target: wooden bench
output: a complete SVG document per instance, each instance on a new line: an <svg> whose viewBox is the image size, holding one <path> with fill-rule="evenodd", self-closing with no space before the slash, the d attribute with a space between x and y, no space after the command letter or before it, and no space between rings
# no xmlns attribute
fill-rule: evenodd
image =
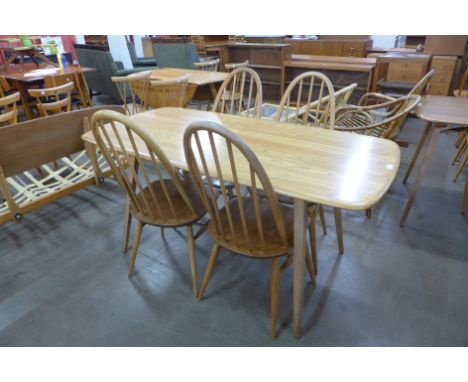
<svg viewBox="0 0 468 382"><path fill-rule="evenodd" d="M114 110L124 113L124 109L120 106L98 106L55 115L6 126L0 128L0 224L11 220L20 221L24 214L69 194L95 183L102 183L104 177L110 174L107 164L103 156L96 152L96 147L85 143L81 138L83 133L89 130L89 120L93 113L99 110L108 109Z"/></svg>

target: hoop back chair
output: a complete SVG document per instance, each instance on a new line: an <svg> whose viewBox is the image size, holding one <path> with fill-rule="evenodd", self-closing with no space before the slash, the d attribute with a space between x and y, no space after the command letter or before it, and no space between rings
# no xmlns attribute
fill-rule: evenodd
<svg viewBox="0 0 468 382"><path fill-rule="evenodd" d="M253 151L241 138L225 127L213 122L194 122L184 132L184 150L188 166L201 195L203 203L211 218L207 229L215 242L212 248L210 257L200 290L199 301L203 298L204 293L217 259L220 248L255 259L272 259L271 309L272 337L276 337L279 279L280 274L292 260L293 236L293 217L291 208L280 204L265 170ZM226 177L235 184L237 198L229 200L223 185ZM211 179L220 179L224 206L219 206L214 186ZM309 254L306 252L307 268L313 281L314 275ZM240 188L242 184L251 188L250 196L242 196ZM285 263L280 265L279 259L286 255ZM261 190L265 197L258 195Z"/></svg>
<svg viewBox="0 0 468 382"><path fill-rule="evenodd" d="M315 127L319 127L333 128L335 116L335 92L332 84L328 77L322 73L313 71L309 71L301 74L294 78L285 91L283 95L274 118L279 122L283 115L289 116L283 121L288 123L306 125Z"/></svg>
<svg viewBox="0 0 468 382"><path fill-rule="evenodd" d="M149 79L151 75L151 71L145 71L123 76L111 77L112 81L116 86L125 109L127 115L132 115L146 111L147 107L146 102L150 84Z"/></svg>
<svg viewBox="0 0 468 382"><path fill-rule="evenodd" d="M236 69L241 68L247 68L249 65L249 60L246 60L246 61L239 63L227 63L224 65L226 72L231 72Z"/></svg>
<svg viewBox="0 0 468 382"><path fill-rule="evenodd" d="M414 94L409 96L399 98L381 104L366 106L354 106L350 105L341 109L337 114L335 126L335 130L351 132L388 139L395 139L408 114L420 101L420 96Z"/></svg>
<svg viewBox="0 0 468 382"><path fill-rule="evenodd" d="M218 57L218 59L207 61L200 62L196 62L193 64L195 68L195 69L205 71L218 71L218 68L220 60Z"/></svg>
<svg viewBox="0 0 468 382"><path fill-rule="evenodd" d="M137 224L129 267L128 276L132 276L142 231L145 224L161 227L187 227L188 252L194 293L197 297L198 288L194 239L192 225L206 213L194 183L180 177L171 164L163 151L151 136L126 116L112 111L102 111L94 114L91 120L92 129L97 143L108 163L118 183L128 197L130 214L137 220Z"/></svg>
<svg viewBox="0 0 468 382"><path fill-rule="evenodd" d="M259 118L261 113L261 107L263 100L261 79L254 70L245 67L236 69L232 71L222 84L218 92L213 105L212 111L228 114L233 114L237 115L242 113L242 115Z"/></svg>
<svg viewBox="0 0 468 382"><path fill-rule="evenodd" d="M462 78L461 78L458 89L454 90L453 94L456 96L463 97L468 97L468 89L465 89L466 85L468 82L468 67L467 67Z"/></svg>
<svg viewBox="0 0 468 382"><path fill-rule="evenodd" d="M13 124L18 122L18 114L17 103L20 99L20 95L18 91L14 93L0 98L0 126L6 124L6 125Z"/></svg>
<svg viewBox="0 0 468 382"><path fill-rule="evenodd" d="M72 93L72 105L75 101L79 101L73 96L78 96L80 102L83 107L92 106L92 102L87 96L89 93L86 82L82 73L73 72L75 73L70 73L56 74L44 77L44 88L51 88L70 83L74 83L74 88Z"/></svg>
<svg viewBox="0 0 468 382"><path fill-rule="evenodd" d="M55 114L63 112L67 112L71 111L71 94L74 88L74 83L69 82L62 85L50 88L36 89L28 89L28 93L36 99L37 105L41 116L45 117L51 114Z"/></svg>

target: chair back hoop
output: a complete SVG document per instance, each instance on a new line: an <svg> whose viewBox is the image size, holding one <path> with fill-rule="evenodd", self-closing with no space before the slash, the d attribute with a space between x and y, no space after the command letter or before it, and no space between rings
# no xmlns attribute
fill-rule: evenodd
<svg viewBox="0 0 468 382"><path fill-rule="evenodd" d="M259 118L261 114L261 106L263 101L262 84L259 75L251 68L244 67L233 70L223 82L218 92L213 105L212 111L221 113L238 115L240 114L252 117Z"/></svg>
<svg viewBox="0 0 468 382"><path fill-rule="evenodd" d="M72 82L67 82L67 83L50 88L34 89L28 89L28 93L32 96L36 98L37 103L41 116L45 117L51 114L55 114L63 112L67 112L71 111L71 94L76 85Z"/></svg>
<svg viewBox="0 0 468 382"><path fill-rule="evenodd" d="M372 113L372 108L380 107L384 104L369 106L351 106L342 108L337 115L335 130L352 132L389 139L394 138L398 133L408 114L421 101L421 96L414 94L413 95L402 97L385 103L386 107L390 110L383 118Z"/></svg>
<svg viewBox="0 0 468 382"><path fill-rule="evenodd" d="M150 135L127 116L110 110L104 110L94 113L91 119L92 130L98 146L106 159L117 181L129 198L132 214L144 221L163 220L176 223L180 217L180 210L173 202L174 198L181 200L185 203L183 210L196 214L195 210L178 174L161 148Z"/></svg>
<svg viewBox="0 0 468 382"><path fill-rule="evenodd" d="M435 71L436 70L432 69L421 78L408 94L408 96L410 96L414 94L417 95L424 95L428 89L428 84L433 75Z"/></svg>
<svg viewBox="0 0 468 382"><path fill-rule="evenodd" d="M194 65L195 69L203 71L218 71L218 67L219 65L220 59L216 59L214 60L198 62L195 62Z"/></svg>
<svg viewBox="0 0 468 382"><path fill-rule="evenodd" d="M17 123L18 121L18 116L17 103L20 99L20 95L19 91L7 96L0 97L0 108L2 109L0 115L0 124L6 123L7 125Z"/></svg>
<svg viewBox="0 0 468 382"><path fill-rule="evenodd" d="M246 60L246 61L239 63L226 63L225 65L225 69L227 72L231 72L236 69L241 68L245 68L249 66L249 60Z"/></svg>
<svg viewBox="0 0 468 382"><path fill-rule="evenodd" d="M150 84L149 81L152 71L148 70L131 74L126 76L115 76L111 77L112 82L114 82L117 88L120 97L124 106L127 115L131 115L143 112L147 110L146 100Z"/></svg>
<svg viewBox="0 0 468 382"><path fill-rule="evenodd" d="M317 127L333 128L335 120L335 92L332 84L329 78L321 72L310 71L301 74L294 78L287 88L281 100L278 108L274 117L275 121L280 121L284 112L287 117L283 120L287 123L299 124Z"/></svg>
<svg viewBox="0 0 468 382"><path fill-rule="evenodd" d="M199 190L205 208L210 215L216 235L225 242L230 242L235 246L245 245L250 249L255 248L261 252L265 250L265 245L270 238L264 236L264 228L276 228L275 240L279 242L281 246L287 246L286 230L283 216L278 199L269 178L262 165L253 151L239 136L225 127L214 122L201 121L190 124L186 129L184 135L184 149L188 167ZM223 209L218 205L215 187L213 183L214 178L219 181L224 204ZM230 201L225 186L225 180L233 181L236 197ZM250 187L250 197L243 196L241 190L241 181L244 186ZM263 194L259 195L259 187L263 190Z"/></svg>

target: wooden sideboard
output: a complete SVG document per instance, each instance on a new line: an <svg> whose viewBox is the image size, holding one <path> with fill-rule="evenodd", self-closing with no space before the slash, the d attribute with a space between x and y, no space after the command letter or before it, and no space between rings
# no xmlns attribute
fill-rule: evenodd
<svg viewBox="0 0 468 382"><path fill-rule="evenodd" d="M357 103L360 97L371 89L376 62L375 58L342 57L309 55L292 55L291 59L284 63L282 74L282 82L281 93L283 93L287 86L292 80L296 76L304 72L313 70L321 72L328 76L332 82L335 89L338 90L353 83L357 83L358 85L353 94L350 101L352 103Z"/></svg>
<svg viewBox="0 0 468 382"><path fill-rule="evenodd" d="M295 54L311 55L330 56L359 57L365 57L372 46L372 40L369 39L365 40L342 39L344 40L322 39L315 40L299 39L285 39L285 42L292 44L292 53Z"/></svg>
<svg viewBox="0 0 468 382"><path fill-rule="evenodd" d="M281 89L282 85L282 75L283 63L289 60L291 55L291 44L273 44L251 43L229 43L224 45L223 54L224 63L239 63L248 60L249 66L257 72L261 79L263 87L263 99L277 102L280 98L282 93Z"/></svg>

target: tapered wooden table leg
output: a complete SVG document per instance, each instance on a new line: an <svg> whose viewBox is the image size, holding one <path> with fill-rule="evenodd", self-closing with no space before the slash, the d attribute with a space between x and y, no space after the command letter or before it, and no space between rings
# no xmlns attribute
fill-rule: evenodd
<svg viewBox="0 0 468 382"><path fill-rule="evenodd" d="M409 198L400 221L400 227L405 225L411 209L416 197L416 194L427 167L429 161L431 157L435 147L440 132L439 128L434 127L434 124L431 124L432 131L430 135L429 143L421 166L419 170L417 175L416 180L411 191Z"/></svg>
<svg viewBox="0 0 468 382"><path fill-rule="evenodd" d="M428 122L419 141L408 168L403 180L403 184L406 184L407 181L417 160L421 150L425 142L431 128L432 123Z"/></svg>
<svg viewBox="0 0 468 382"><path fill-rule="evenodd" d="M294 199L294 251L293 255L294 259L293 307L294 337L299 338L301 334L301 324L303 304L304 272L305 254L306 215L305 211L306 205L304 201L300 199Z"/></svg>
<svg viewBox="0 0 468 382"><path fill-rule="evenodd" d="M21 81L14 81L14 85L17 89L20 94L21 99L23 108L26 116L28 120L31 120L33 117L32 111L30 105L28 101L28 94L25 86L23 82Z"/></svg>

